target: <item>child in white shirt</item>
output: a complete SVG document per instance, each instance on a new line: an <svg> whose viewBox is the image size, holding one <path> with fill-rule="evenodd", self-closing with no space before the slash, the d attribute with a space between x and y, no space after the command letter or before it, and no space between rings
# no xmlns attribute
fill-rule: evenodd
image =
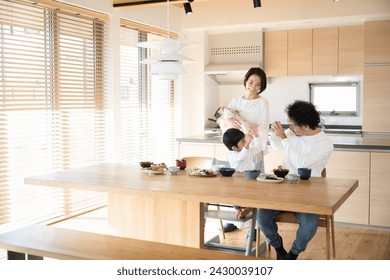
<svg viewBox="0 0 390 280"><path fill-rule="evenodd" d="M252 170L258 168L258 163L252 161L254 157L253 155L257 154L263 150L262 143L259 134L258 129L256 125L250 125L249 131L246 135L240 130L235 128L231 128L225 131L222 138L224 144L229 150L228 157L230 166L240 172L247 170ZM239 206L233 206L236 210L236 216L239 218L243 218L253 209L249 208L243 208ZM251 145L252 141L255 144Z"/></svg>

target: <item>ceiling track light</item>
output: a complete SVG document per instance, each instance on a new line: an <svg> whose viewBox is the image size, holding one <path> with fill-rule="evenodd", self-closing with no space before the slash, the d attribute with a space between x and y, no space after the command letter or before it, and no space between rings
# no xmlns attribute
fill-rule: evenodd
<svg viewBox="0 0 390 280"><path fill-rule="evenodd" d="M254 8L258 8L261 7L261 0L253 0L253 2Z"/></svg>
<svg viewBox="0 0 390 280"><path fill-rule="evenodd" d="M185 12L187 15L191 15L192 13L192 11L191 4L187 2L188 3L184 3L183 5L185 10Z"/></svg>

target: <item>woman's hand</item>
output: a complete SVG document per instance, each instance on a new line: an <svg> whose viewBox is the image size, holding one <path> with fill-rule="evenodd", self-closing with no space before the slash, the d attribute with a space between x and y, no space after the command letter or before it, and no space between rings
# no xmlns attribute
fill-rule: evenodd
<svg viewBox="0 0 390 280"><path fill-rule="evenodd" d="M249 133L250 133L255 137L259 137L258 126L254 124L249 124Z"/></svg>
<svg viewBox="0 0 390 280"><path fill-rule="evenodd" d="M284 130L280 121L276 121L271 125L271 129L275 134L275 135L281 138L282 139L283 139L287 138L284 132Z"/></svg>

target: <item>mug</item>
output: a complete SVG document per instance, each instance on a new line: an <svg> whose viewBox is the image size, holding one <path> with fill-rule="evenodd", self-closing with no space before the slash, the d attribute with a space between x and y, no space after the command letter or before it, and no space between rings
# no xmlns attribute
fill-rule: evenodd
<svg viewBox="0 0 390 280"><path fill-rule="evenodd" d="M304 180L308 180L311 176L311 169L309 168L298 168L298 173L300 177L300 179Z"/></svg>

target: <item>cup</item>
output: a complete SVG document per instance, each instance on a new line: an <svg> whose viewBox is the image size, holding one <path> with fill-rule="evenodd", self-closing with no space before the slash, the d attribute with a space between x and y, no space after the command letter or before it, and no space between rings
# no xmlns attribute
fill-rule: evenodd
<svg viewBox="0 0 390 280"><path fill-rule="evenodd" d="M300 179L299 175L295 174L292 174L290 173L286 175L287 180L292 184L294 184L298 183L299 179Z"/></svg>
<svg viewBox="0 0 390 280"><path fill-rule="evenodd" d="M177 159L176 162L176 166L180 167L180 170L185 170L185 169L187 165L187 161L184 159Z"/></svg>
<svg viewBox="0 0 390 280"><path fill-rule="evenodd" d="M308 180L311 176L311 169L309 168L298 168L298 173L300 177L300 179L304 180Z"/></svg>

